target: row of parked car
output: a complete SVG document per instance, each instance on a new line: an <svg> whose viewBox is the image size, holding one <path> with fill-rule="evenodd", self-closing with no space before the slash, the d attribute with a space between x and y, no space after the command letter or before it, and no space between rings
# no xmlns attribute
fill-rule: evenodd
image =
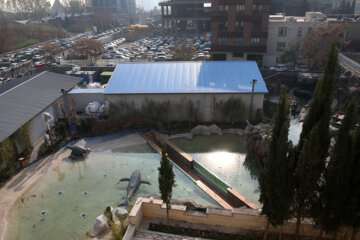
<svg viewBox="0 0 360 240"><path fill-rule="evenodd" d="M284 64L276 64L278 65L269 67L269 70L276 71L292 71L292 70L304 72L309 72L309 68L305 65L299 65L294 67L296 68L290 68Z"/></svg>
<svg viewBox="0 0 360 240"><path fill-rule="evenodd" d="M167 36L159 37L149 38L145 38L135 41L131 43L126 46L122 45L126 40L123 38L114 41L110 43L105 46L106 53L102 55L102 59L121 59L125 61L163 61L172 60L175 50L178 45L184 45L185 48L194 48L194 55L192 56L192 60L205 60L210 58L210 40L202 36L200 37L195 36L194 38L176 38L172 36Z"/></svg>

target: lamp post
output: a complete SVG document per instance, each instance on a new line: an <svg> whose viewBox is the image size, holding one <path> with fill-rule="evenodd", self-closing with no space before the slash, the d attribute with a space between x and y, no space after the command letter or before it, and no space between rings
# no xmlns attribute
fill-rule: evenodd
<svg viewBox="0 0 360 240"><path fill-rule="evenodd" d="M252 121L253 109L253 103L254 91L255 85L257 82L257 80L255 79L253 79L249 82L253 85L252 86L251 98L250 103L249 118L250 122Z"/></svg>

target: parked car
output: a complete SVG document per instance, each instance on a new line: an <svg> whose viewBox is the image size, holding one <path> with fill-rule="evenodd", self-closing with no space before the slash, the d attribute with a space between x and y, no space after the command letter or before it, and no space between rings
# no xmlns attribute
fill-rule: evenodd
<svg viewBox="0 0 360 240"><path fill-rule="evenodd" d="M18 67L20 65L17 63L11 63L10 66L11 69L14 69Z"/></svg>
<svg viewBox="0 0 360 240"><path fill-rule="evenodd" d="M288 70L285 64L276 64L278 65L269 67L270 70L277 71L284 71Z"/></svg>
<svg viewBox="0 0 360 240"><path fill-rule="evenodd" d="M60 64L60 63L62 59L62 57L56 57L56 63Z"/></svg>
<svg viewBox="0 0 360 240"><path fill-rule="evenodd" d="M116 64L112 63L108 63L107 65L106 63L106 67L116 67Z"/></svg>
<svg viewBox="0 0 360 240"><path fill-rule="evenodd" d="M9 70L9 68L7 67L0 67L0 72L5 72Z"/></svg>
<svg viewBox="0 0 360 240"><path fill-rule="evenodd" d="M305 72L309 72L309 68L305 65L299 65L301 66L296 66L295 69L297 71Z"/></svg>
<svg viewBox="0 0 360 240"><path fill-rule="evenodd" d="M35 68L38 69L43 68L44 67L43 63L39 62L35 62L34 65Z"/></svg>

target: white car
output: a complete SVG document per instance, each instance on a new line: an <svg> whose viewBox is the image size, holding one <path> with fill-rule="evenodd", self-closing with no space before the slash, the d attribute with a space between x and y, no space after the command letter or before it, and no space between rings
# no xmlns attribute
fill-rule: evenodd
<svg viewBox="0 0 360 240"><path fill-rule="evenodd" d="M9 68L5 67L0 67L0 72L5 72L9 70Z"/></svg>
<svg viewBox="0 0 360 240"><path fill-rule="evenodd" d="M43 57L39 55L34 55L32 58L32 59L37 61L42 59Z"/></svg>
<svg viewBox="0 0 360 240"><path fill-rule="evenodd" d="M285 64L276 64L278 65L269 67L270 70L277 71L284 71L288 70Z"/></svg>
<svg viewBox="0 0 360 240"><path fill-rule="evenodd" d="M297 66L296 65L295 70L303 72L309 72L309 68L305 65L299 65L301 66Z"/></svg>

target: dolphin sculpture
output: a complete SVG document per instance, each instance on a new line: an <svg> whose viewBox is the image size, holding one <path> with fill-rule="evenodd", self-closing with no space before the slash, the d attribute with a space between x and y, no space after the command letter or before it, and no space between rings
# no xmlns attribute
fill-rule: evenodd
<svg viewBox="0 0 360 240"><path fill-rule="evenodd" d="M72 146L67 146L67 148L72 150L70 157L73 158L82 157L84 156L92 150L89 148L85 148L78 146L74 145Z"/></svg>
<svg viewBox="0 0 360 240"><path fill-rule="evenodd" d="M126 200L118 205L119 206L127 206L129 203L130 199L137 189L141 183L151 185L151 184L149 181L141 180L141 174L140 170L136 170L134 171L133 171L130 178L123 178L119 180L119 182L124 181L128 181L127 194Z"/></svg>

